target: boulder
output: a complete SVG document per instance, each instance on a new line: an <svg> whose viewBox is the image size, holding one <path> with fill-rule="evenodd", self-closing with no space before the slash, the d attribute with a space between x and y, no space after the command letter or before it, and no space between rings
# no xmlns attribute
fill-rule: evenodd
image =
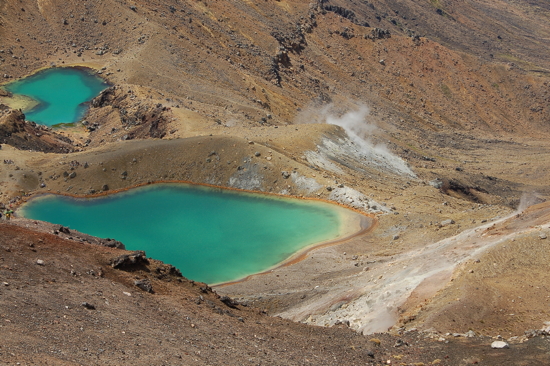
<svg viewBox="0 0 550 366"><path fill-rule="evenodd" d="M238 302L234 301L234 300L227 296L222 296L220 299L221 303L222 302L229 307L232 308L236 309L238 304Z"/></svg>
<svg viewBox="0 0 550 366"><path fill-rule="evenodd" d="M124 244L121 242L114 239L106 238L108 239L100 239L99 244L102 246L113 248L121 249L125 250L126 249Z"/></svg>
<svg viewBox="0 0 550 366"><path fill-rule="evenodd" d="M430 181L429 184L430 185L437 189L439 189L443 187L443 182L441 180L437 179Z"/></svg>
<svg viewBox="0 0 550 366"><path fill-rule="evenodd" d="M145 291L149 293L153 293L153 290L152 285L149 280L145 279L141 280L138 280L134 281L135 286L136 286L142 290Z"/></svg>
<svg viewBox="0 0 550 366"><path fill-rule="evenodd" d="M502 349L509 348L509 344L507 342L501 341L494 341L493 343L492 341L491 347L494 349Z"/></svg>
<svg viewBox="0 0 550 366"><path fill-rule="evenodd" d="M119 269L127 267L130 267L142 264L148 264L149 262L147 259L144 251L136 251L129 254L125 254L112 259L111 262L111 266L114 268Z"/></svg>
<svg viewBox="0 0 550 366"><path fill-rule="evenodd" d="M366 39L370 39L374 40L379 39L391 38L391 34L389 30L387 30L379 28L373 28L370 34L365 34L364 37Z"/></svg>
<svg viewBox="0 0 550 366"><path fill-rule="evenodd" d="M87 309L91 310L95 310L96 309L95 305L91 304L87 302L83 302L81 305Z"/></svg>

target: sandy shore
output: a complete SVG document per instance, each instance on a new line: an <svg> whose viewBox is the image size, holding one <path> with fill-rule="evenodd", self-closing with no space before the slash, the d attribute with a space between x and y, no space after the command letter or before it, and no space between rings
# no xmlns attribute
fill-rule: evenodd
<svg viewBox="0 0 550 366"><path fill-rule="evenodd" d="M4 104L8 106L13 109L18 109L23 111L27 111L33 109L41 103L34 99L24 95L14 95L10 97L0 97L0 104Z"/></svg>
<svg viewBox="0 0 550 366"><path fill-rule="evenodd" d="M301 249L283 261L261 272L252 274L238 280L220 283L210 285L215 286L222 287L244 282L260 275L270 273L279 268L295 264L307 258L308 254L315 250L341 244L358 236L366 234L376 227L377 221L374 216L364 214L356 212L348 208L343 207L333 203L329 203L319 200L314 200L321 204L331 204L338 213L340 222L339 232L337 238L332 239L315 243ZM307 202L313 199L306 199Z"/></svg>

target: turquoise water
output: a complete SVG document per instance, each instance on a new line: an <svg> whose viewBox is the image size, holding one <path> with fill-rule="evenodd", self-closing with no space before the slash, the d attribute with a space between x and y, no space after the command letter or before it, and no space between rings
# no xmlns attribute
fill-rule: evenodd
<svg viewBox="0 0 550 366"><path fill-rule="evenodd" d="M108 86L104 80L80 68L51 68L6 85L5 89L13 93L27 96L39 102L37 106L29 110L23 110L27 120L33 121L39 124L50 126L76 122L82 118L88 109L86 104Z"/></svg>
<svg viewBox="0 0 550 366"><path fill-rule="evenodd" d="M50 195L37 198L24 205L18 213L25 217L60 224L85 233L104 238L114 238L124 243L128 250L145 250L148 256L176 266L186 278L211 284L239 279L250 274L261 272L279 263L306 246L338 237L341 221L337 206L321 202L285 199L182 184L156 184L105 197L86 199L76 199L62 196Z"/></svg>

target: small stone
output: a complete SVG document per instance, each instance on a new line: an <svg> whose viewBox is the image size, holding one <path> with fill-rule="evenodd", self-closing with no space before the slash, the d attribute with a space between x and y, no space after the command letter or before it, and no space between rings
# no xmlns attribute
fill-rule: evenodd
<svg viewBox="0 0 550 366"><path fill-rule="evenodd" d="M455 223L455 221L451 219L447 219L449 220L445 220L440 223L441 226L446 226L451 225Z"/></svg>
<svg viewBox="0 0 550 366"><path fill-rule="evenodd" d="M238 304L239 303L227 296L222 296L220 299L221 303L222 302L229 307L232 308L236 309Z"/></svg>
<svg viewBox="0 0 550 366"><path fill-rule="evenodd" d="M45 262L43 260L39 259L36 261L36 263L37 265L44 266Z"/></svg>
<svg viewBox="0 0 550 366"><path fill-rule="evenodd" d="M149 293L153 293L153 290L152 285L149 280L145 279L141 280L138 280L134 281L135 286L136 286L142 290L145 291Z"/></svg>
<svg viewBox="0 0 550 366"><path fill-rule="evenodd" d="M491 347L494 349L500 349L509 348L509 344L507 342L501 341L494 341L493 343L492 341Z"/></svg>
<svg viewBox="0 0 550 366"><path fill-rule="evenodd" d="M406 344L406 342L402 341L404 340L398 339L394 345L394 347L400 347Z"/></svg>
<svg viewBox="0 0 550 366"><path fill-rule="evenodd" d="M430 185L437 189L438 189L442 188L443 184L443 182L441 180L437 179L430 181L429 184Z"/></svg>
<svg viewBox="0 0 550 366"><path fill-rule="evenodd" d="M259 152L255 152L254 156L255 155L257 157L261 156L261 153Z"/></svg>
<svg viewBox="0 0 550 366"><path fill-rule="evenodd" d="M541 233L539 236L540 239L547 239L547 235L545 233Z"/></svg>
<svg viewBox="0 0 550 366"><path fill-rule="evenodd" d="M90 310L94 310L97 308L94 305L87 302L83 302L81 305L86 308Z"/></svg>
<svg viewBox="0 0 550 366"><path fill-rule="evenodd" d="M399 239L401 237L398 235L394 235L393 238L394 241Z"/></svg>

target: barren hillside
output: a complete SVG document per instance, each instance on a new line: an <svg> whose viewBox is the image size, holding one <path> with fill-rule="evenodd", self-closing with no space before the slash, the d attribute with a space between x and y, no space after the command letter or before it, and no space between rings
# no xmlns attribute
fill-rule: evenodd
<svg viewBox="0 0 550 366"><path fill-rule="evenodd" d="M547 352L549 344L541 339L525 341L524 331L547 327L546 247L549 225L546 204L526 208L549 199L550 65L550 7L546 1L348 0L291 1L113 1L8 0L0 2L0 78L7 83L49 66L82 66L92 68L113 85L92 101L86 118L72 127L48 128L26 121L20 110L23 102L0 88L0 205L15 207L37 193L96 195L159 181L181 181L290 196L324 199L350 207L370 217L372 230L341 244L310 251L294 263L240 282L217 287L215 291L284 318L325 327L348 327L365 334L391 329L395 334L418 328L437 339L448 333L503 336L518 350L536 344ZM304 327L277 320L280 327L330 334L331 330ZM14 245L0 247L7 253L27 253L23 238ZM473 363L477 358L461 354L447 364ZM30 227L17 233L20 238L42 237ZM222 354L213 351L204 363L217 364ZM325 347L328 338L320 335L313 347ZM55 354L51 363L77 359ZM1 278L11 274L8 263L0 268ZM357 362L386 362L361 358L340 358ZM443 355L444 341L430 345ZM152 348L154 335L148 335L142 343ZM281 364L272 353L261 360ZM6 235L15 229L6 224L0 230ZM14 352L14 362L29 350ZM13 298L0 300L13 309ZM167 302L178 300L164 293ZM13 335L24 328L10 328ZM524 364L538 364L526 357ZM501 351L494 357L510 357ZM50 298L47 309L57 304ZM132 317L121 310L120 318ZM47 352L37 348L32 354Z"/></svg>

